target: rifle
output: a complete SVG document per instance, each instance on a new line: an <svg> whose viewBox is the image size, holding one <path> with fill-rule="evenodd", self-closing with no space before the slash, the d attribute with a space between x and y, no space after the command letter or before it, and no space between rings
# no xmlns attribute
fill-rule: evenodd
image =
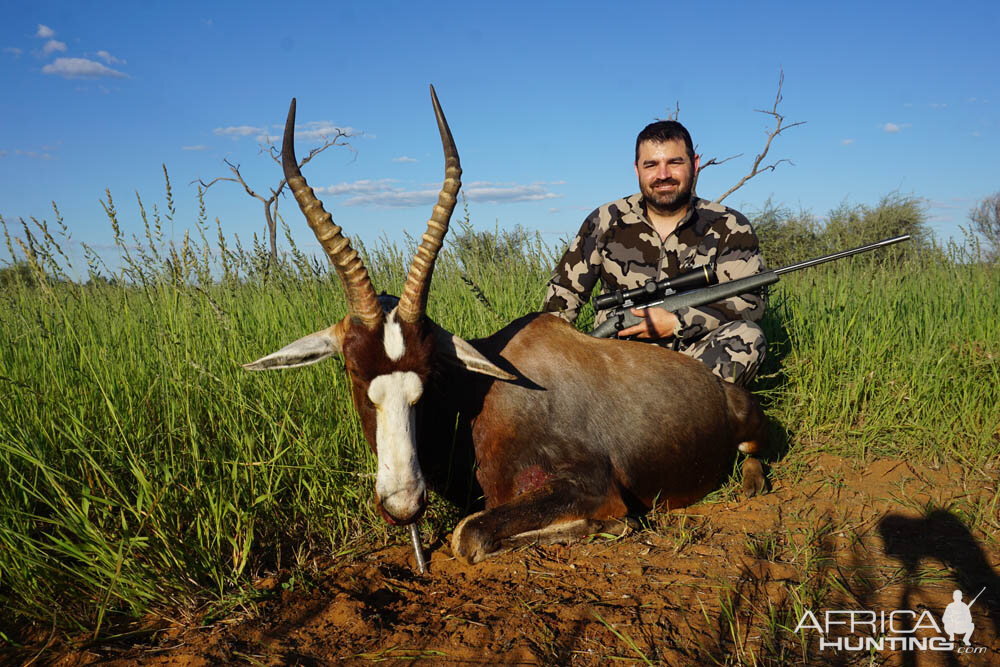
<svg viewBox="0 0 1000 667"><path fill-rule="evenodd" d="M658 281L651 280L641 287L629 290L622 290L599 296L594 302L595 310L615 309L606 320L589 333L592 337L609 338L617 332L643 322L642 318L631 314L630 308L643 309L656 306L672 312L684 307L696 307L754 291L778 282L780 275L909 240L911 235L905 234L852 249L839 252L753 275L745 278L712 285L715 280L714 270L707 268L683 274L673 279Z"/></svg>

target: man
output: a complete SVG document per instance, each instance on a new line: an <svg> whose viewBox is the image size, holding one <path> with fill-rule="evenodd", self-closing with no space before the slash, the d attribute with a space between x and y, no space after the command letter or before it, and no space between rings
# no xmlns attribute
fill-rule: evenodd
<svg viewBox="0 0 1000 667"><path fill-rule="evenodd" d="M641 192L599 207L585 219L579 233L557 265L548 287L543 310L573 321L599 279L605 292L640 287L650 279L672 278L706 265L713 267L720 282L746 277L764 270L756 236L747 219L739 212L694 196L694 186L700 163L687 130L677 121L661 121L649 125L636 137L635 170ZM633 337L664 345L701 360L720 378L744 386L752 380L765 356L766 340L757 322L764 316L764 299L757 294L746 294L697 308L682 308L673 313L657 307L631 311L644 321L619 333L619 337ZM606 313L598 313L595 325L606 319Z"/></svg>
<svg viewBox="0 0 1000 667"><path fill-rule="evenodd" d="M966 647L970 645L970 637L975 628L971 614L970 605L962 602L962 590L953 590L953 602L947 605L942 617L945 631L949 637L949 641L954 642L956 633L961 636Z"/></svg>

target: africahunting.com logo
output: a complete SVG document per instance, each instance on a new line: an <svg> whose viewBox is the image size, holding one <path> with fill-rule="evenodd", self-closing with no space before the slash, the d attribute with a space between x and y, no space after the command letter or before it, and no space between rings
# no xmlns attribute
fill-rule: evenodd
<svg viewBox="0 0 1000 667"><path fill-rule="evenodd" d="M957 589L953 593L953 601L943 611L940 624L930 611L896 610L890 612L865 610L829 610L816 614L810 610L804 611L793 632L805 634L812 631L819 633L819 651L943 651L967 654L986 653L986 647L972 644L971 638L975 628L970 609L985 589L984 587L968 604L963 601L963 592Z"/></svg>

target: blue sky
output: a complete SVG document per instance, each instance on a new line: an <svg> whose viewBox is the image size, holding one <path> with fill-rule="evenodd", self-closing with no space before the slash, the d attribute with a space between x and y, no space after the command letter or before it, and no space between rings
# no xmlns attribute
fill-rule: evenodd
<svg viewBox="0 0 1000 667"><path fill-rule="evenodd" d="M767 199L822 215L842 202L871 204L893 190L925 198L932 227L942 240L957 233L973 203L1000 189L1000 45L1000 2L911 2L767 3L520 3L420 2L153 3L7 2L0 31L0 211L16 231L19 217L53 218L50 201L57 202L74 237L115 256L110 227L99 201L110 188L126 232L143 232L135 197L164 206L162 164L168 167L177 204L174 233L179 239L197 216L194 180L229 175L222 159L237 162L250 185L266 192L280 181L280 167L258 151L258 137L278 134L292 96L298 97L300 131L351 128L355 153L331 148L308 165L305 174L346 232L367 242L422 232L444 171L426 87L434 83L458 143L472 222L479 228L526 226L552 241L574 234L585 215L600 204L637 191L632 165L635 134L677 105L703 157L745 156L702 173L698 194L712 199L740 179L761 147L771 120L753 109L771 108L781 68L785 74L783 113L788 121L807 121L776 140L769 157L793 161L753 180L725 202L750 213ZM243 240L265 229L261 206L234 183L218 183L207 194L208 215ZM304 247L317 247L290 197L279 209ZM300 156L316 143L303 135L297 144Z"/></svg>

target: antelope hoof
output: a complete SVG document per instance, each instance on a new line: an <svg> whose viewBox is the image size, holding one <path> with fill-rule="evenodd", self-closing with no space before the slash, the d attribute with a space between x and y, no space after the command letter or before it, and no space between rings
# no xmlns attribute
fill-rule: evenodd
<svg viewBox="0 0 1000 667"><path fill-rule="evenodd" d="M484 511L469 516L462 520L454 530L451 542L452 551L454 556L467 565L475 564L495 554L498 550L499 544L495 541L478 520L486 512Z"/></svg>
<svg viewBox="0 0 1000 667"><path fill-rule="evenodd" d="M743 462L742 467L743 483L742 481L743 492L746 498L749 498L766 493L767 489L767 484L762 465L759 459L748 457Z"/></svg>

